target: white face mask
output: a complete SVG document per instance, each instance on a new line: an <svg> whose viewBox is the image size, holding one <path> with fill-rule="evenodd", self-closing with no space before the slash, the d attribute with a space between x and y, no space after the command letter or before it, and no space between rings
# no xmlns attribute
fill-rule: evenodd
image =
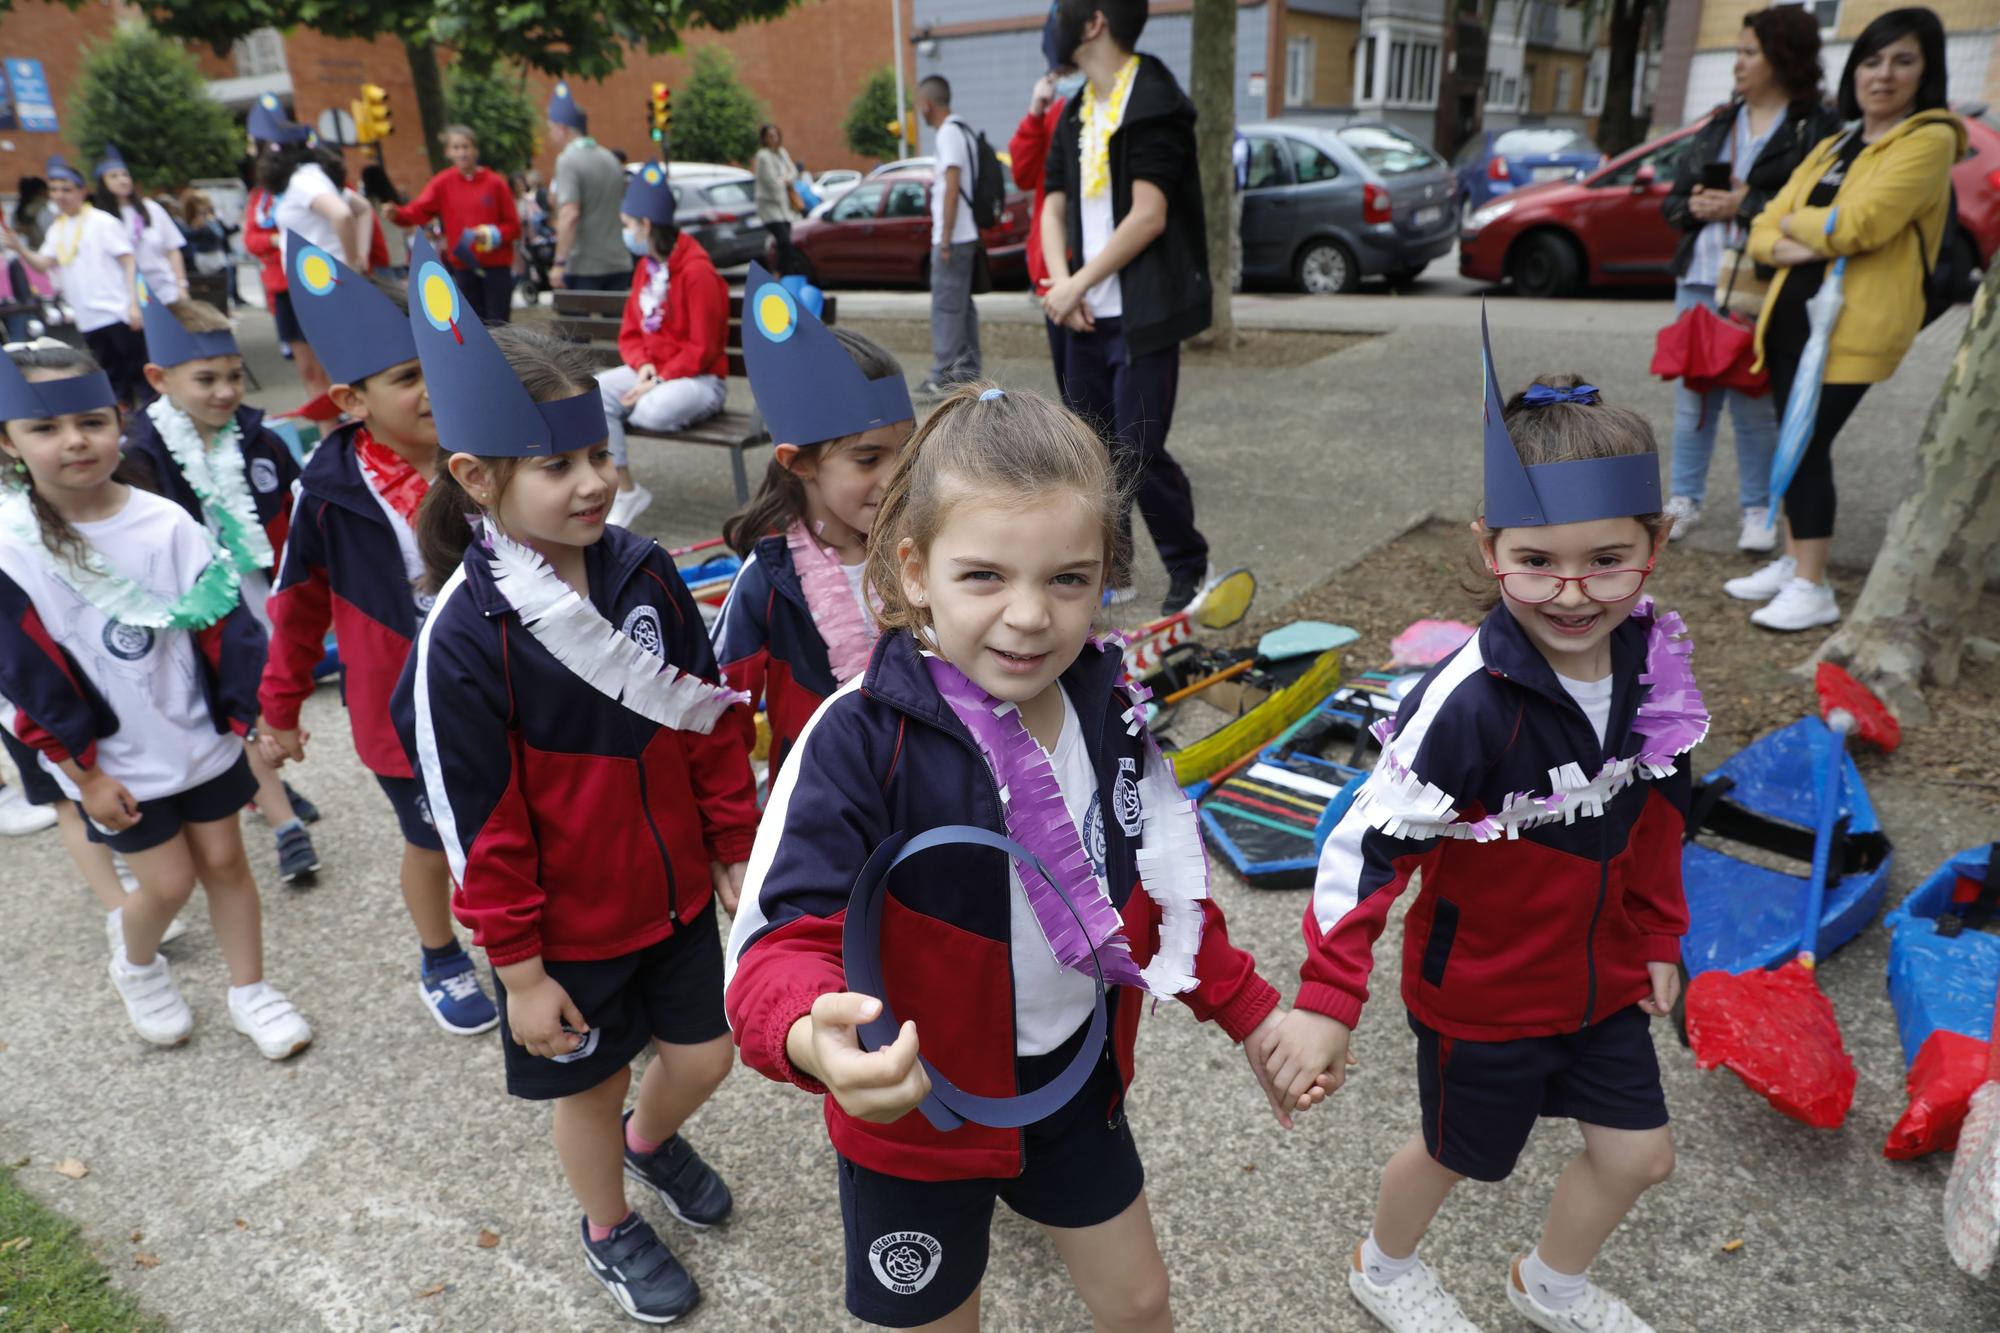
<svg viewBox="0 0 2000 1333"><path fill-rule="evenodd" d="M628 251L636 257L646 257L650 252L649 238L641 236L633 230L626 229L621 232L623 242Z"/></svg>

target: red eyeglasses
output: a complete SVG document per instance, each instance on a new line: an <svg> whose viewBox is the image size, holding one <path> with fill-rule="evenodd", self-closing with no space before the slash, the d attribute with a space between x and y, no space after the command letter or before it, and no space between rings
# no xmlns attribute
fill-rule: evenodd
<svg viewBox="0 0 2000 1333"><path fill-rule="evenodd" d="M1566 584L1577 583L1586 598L1601 603L1618 603L1637 596L1654 567L1656 557L1643 568L1621 568L1595 571L1583 576L1565 576L1537 571L1501 571L1495 566L1488 566L1507 596L1523 604L1536 605L1556 600L1563 594Z"/></svg>

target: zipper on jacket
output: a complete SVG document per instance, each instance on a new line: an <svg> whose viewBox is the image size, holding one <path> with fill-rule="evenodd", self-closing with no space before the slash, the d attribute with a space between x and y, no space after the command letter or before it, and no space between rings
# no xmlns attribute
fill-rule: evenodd
<svg viewBox="0 0 2000 1333"><path fill-rule="evenodd" d="M644 767L644 752L643 747L634 760L637 773L642 805L648 827L662 862L667 882L669 912L676 931L680 928L677 904L677 886L671 859L650 807L649 790Z"/></svg>
<svg viewBox="0 0 2000 1333"><path fill-rule="evenodd" d="M1594 1018L1597 979L1594 952L1595 936L1608 891L1607 839L1603 815L1599 819L1599 882L1596 902L1593 909L1586 939L1586 970L1587 982L1586 1003L1581 1027L1588 1027Z"/></svg>

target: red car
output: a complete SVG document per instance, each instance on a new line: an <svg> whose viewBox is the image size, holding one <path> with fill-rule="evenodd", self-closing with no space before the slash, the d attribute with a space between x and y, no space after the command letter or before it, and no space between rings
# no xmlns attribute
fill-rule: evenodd
<svg viewBox="0 0 2000 1333"><path fill-rule="evenodd" d="M1704 119L1633 149L1576 180L1544 183L1513 192L1471 213L1460 235L1460 268L1462 276L1495 283L1511 280L1522 295L1542 297L1568 297L1595 285L1673 285L1672 261L1681 233L1665 220L1661 207L1684 154L1695 150ZM1967 126L1972 151L1954 170L1963 271L1970 276L2000 248L2000 133L1980 105L1957 108Z"/></svg>
<svg viewBox="0 0 2000 1333"><path fill-rule="evenodd" d="M821 287L845 284L927 287L930 256L932 173L912 170L860 182L845 194L821 218L793 224L792 240L807 265L809 279ZM1018 284L1026 281L1025 250L1032 200L1008 178L1001 218L981 235L996 283Z"/></svg>

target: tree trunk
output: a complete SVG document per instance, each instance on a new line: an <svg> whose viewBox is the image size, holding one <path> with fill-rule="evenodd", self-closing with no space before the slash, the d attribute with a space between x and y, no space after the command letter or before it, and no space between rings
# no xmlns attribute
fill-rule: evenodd
<svg viewBox="0 0 2000 1333"><path fill-rule="evenodd" d="M1600 117L1597 138L1605 153L1612 157L1643 141L1646 124L1633 110L1634 73L1650 0L1611 0L1609 5L1607 60L1604 107Z"/></svg>
<svg viewBox="0 0 2000 1333"><path fill-rule="evenodd" d="M1193 0L1192 23L1193 59L1190 96L1197 112L1197 152L1213 300L1211 325L1202 341L1226 348L1238 342L1231 301L1232 202L1235 192L1232 152L1235 132L1236 0Z"/></svg>
<svg viewBox="0 0 2000 1333"><path fill-rule="evenodd" d="M447 120L447 116L442 77L434 44L429 39L405 36L402 41L410 68L416 96L419 128L432 172L443 171L448 164L440 137Z"/></svg>
<svg viewBox="0 0 2000 1333"><path fill-rule="evenodd" d="M1903 720L1919 724L1929 718L1919 690L1926 684L1947 688L1957 681L1965 647L1966 626L1980 597L2000 543L2000 263L1989 266L1950 372L1929 417L1916 455L1921 478L1917 492L1897 507L1859 599L1843 626L1822 645L1817 656L1841 663L1882 697Z"/></svg>

